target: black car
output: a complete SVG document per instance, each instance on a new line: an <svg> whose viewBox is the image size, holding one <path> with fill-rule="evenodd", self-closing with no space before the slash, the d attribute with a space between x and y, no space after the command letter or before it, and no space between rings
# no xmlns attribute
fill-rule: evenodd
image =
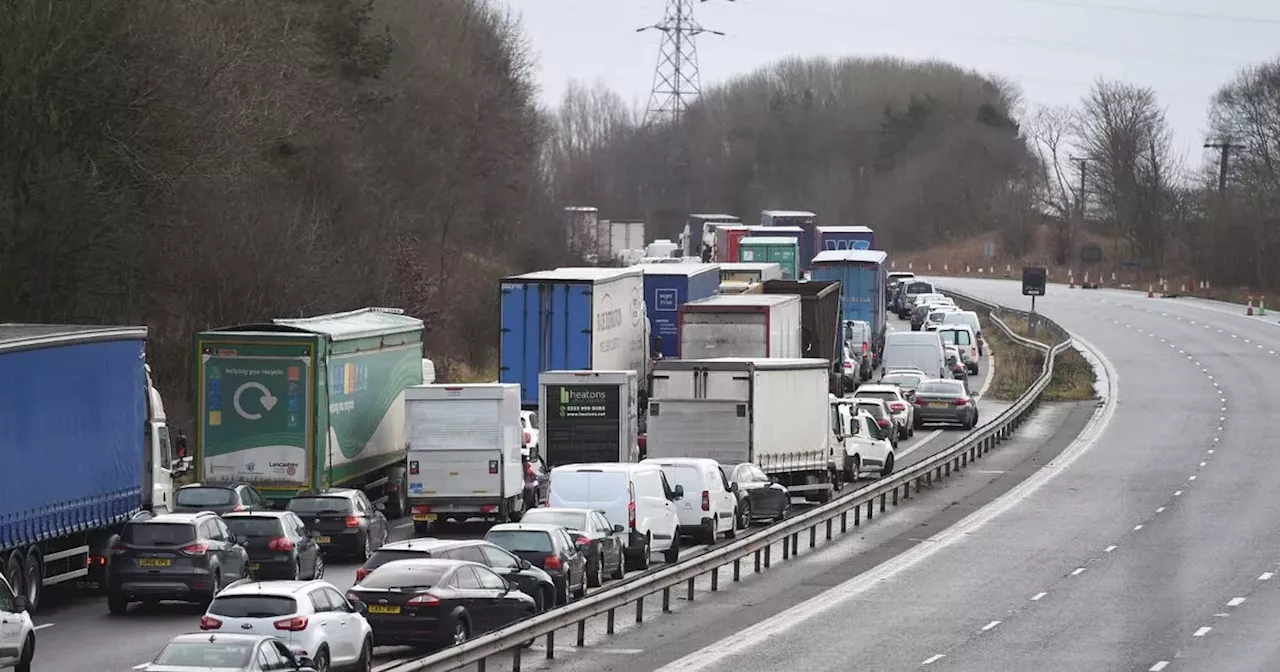
<svg viewBox="0 0 1280 672"><path fill-rule="evenodd" d="M747 529L753 521L769 520L780 520L790 515L791 499L788 489L765 474L759 467L752 463L742 463L735 465L721 465L720 469L727 482L737 485L737 506L738 528Z"/></svg>
<svg viewBox="0 0 1280 672"><path fill-rule="evenodd" d="M317 533L315 539L326 554L353 555L362 562L368 559L374 550L384 545L389 535L389 527L382 504L373 505L362 491L348 488L334 488L318 493L308 492L299 494L289 501L287 510L296 514L302 521L308 531Z"/></svg>
<svg viewBox="0 0 1280 672"><path fill-rule="evenodd" d="M211 669L233 671L256 672L262 670L276 670L294 672L316 672L313 661L305 657L298 657L284 640L274 636L233 633L191 633L174 636L151 662L135 669L169 672L204 672Z"/></svg>
<svg viewBox="0 0 1280 672"><path fill-rule="evenodd" d="M356 572L356 582L361 581L378 567L396 560L413 559L440 559L476 562L487 566L508 580L514 582L520 590L534 598L538 613L556 605L556 587L552 578L547 572L516 556L505 549L480 539L456 539L416 538L388 544L377 550Z"/></svg>
<svg viewBox="0 0 1280 672"><path fill-rule="evenodd" d="M433 559L395 560L378 568L351 588L347 596L364 614L372 628L375 645L421 645L425 642L443 646L461 644L473 636L481 635L534 615L536 608L533 598L520 591L486 566L464 561Z"/></svg>
<svg viewBox="0 0 1280 672"><path fill-rule="evenodd" d="M585 549L580 547L564 528L557 525L509 523L495 525L486 533L485 540L509 551L518 557L548 572L556 586L556 606L567 604L571 599L585 597L588 588Z"/></svg>
<svg viewBox="0 0 1280 672"><path fill-rule="evenodd" d="M193 483L179 487L175 493L174 512L191 512L210 511L219 515L236 511L245 511L266 510L270 507L260 493L250 485L241 483L213 484Z"/></svg>
<svg viewBox="0 0 1280 672"><path fill-rule="evenodd" d="M218 516L210 512L195 513L169 513L126 524L117 543L111 549L107 591L109 611L113 614L123 614L131 601L156 602L167 600L194 602L209 602L224 586L246 577L248 572L248 554L235 535Z"/></svg>
<svg viewBox="0 0 1280 672"><path fill-rule="evenodd" d="M588 582L590 587L602 586L606 567L610 579L621 579L625 577L624 547L621 535L627 531L622 524L611 524L602 511L587 509L561 508L537 508L526 512L521 520L522 523L558 525L565 528L579 546L586 548Z"/></svg>
<svg viewBox="0 0 1280 672"><path fill-rule="evenodd" d="M289 511L262 511L258 512L240 512L227 514L222 517L228 527L241 541L249 556L250 574L257 579L285 579L294 580L322 578L324 573L324 559L316 539L317 533L309 532L296 514Z"/></svg>

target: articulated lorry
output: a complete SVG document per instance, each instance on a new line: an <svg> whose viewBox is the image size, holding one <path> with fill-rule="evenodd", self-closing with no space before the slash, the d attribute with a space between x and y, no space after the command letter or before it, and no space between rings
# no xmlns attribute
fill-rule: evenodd
<svg viewBox="0 0 1280 672"><path fill-rule="evenodd" d="M445 384L412 386L405 390L405 432L408 445L408 496L415 527L422 532L436 523L450 520L461 522L475 518L503 521L517 521L524 510L521 452L523 436L519 386L512 384L489 383L452 385Z"/></svg>
<svg viewBox="0 0 1280 672"><path fill-rule="evenodd" d="M878 353L882 350L887 323L885 293L884 289L886 280L884 268L887 255L884 251L847 249L822 251L813 259L813 279L818 280L832 280L841 282L841 319L845 322L865 322L871 325L873 350Z"/></svg>
<svg viewBox="0 0 1280 672"><path fill-rule="evenodd" d="M0 324L0 377L8 391L0 410L0 464L4 464L0 496L0 568L17 594L26 596L33 609L39 609L44 588L55 586L105 589L113 548L122 528L131 519L171 510L175 477L183 468L173 457L164 407L145 362L146 327Z"/></svg>
<svg viewBox="0 0 1280 672"><path fill-rule="evenodd" d="M836 281L811 280L807 281L771 280L763 283L763 293L777 295L800 295L801 347L800 357L827 359L831 364L831 373L830 391L838 395L843 393L842 350L840 304L840 283Z"/></svg>
<svg viewBox="0 0 1280 672"><path fill-rule="evenodd" d="M833 417L839 417L828 389L830 362L822 359L718 358L698 360L665 360L657 364L653 377L653 393L649 403L647 458L698 457L714 459L726 466L750 461L788 487L792 493L825 503L842 484L845 446L833 437ZM848 423L849 411L845 409L842 422Z"/></svg>
<svg viewBox="0 0 1280 672"><path fill-rule="evenodd" d="M542 461L549 469L567 464L605 462L636 462L639 458L639 434L642 430L638 399L640 392L638 375L634 370L621 371L547 371L539 376L539 406L540 446Z"/></svg>
<svg viewBox="0 0 1280 672"><path fill-rule="evenodd" d="M194 338L196 403L195 466L201 482L246 482L254 485L273 505L281 507L301 491L316 491L338 486L363 489L375 503L385 503L390 518L408 514L404 398L406 388L423 383L422 322L397 309L367 308L343 313L202 331Z"/></svg>
<svg viewBox="0 0 1280 672"><path fill-rule="evenodd" d="M680 358L699 359L718 357L764 357L787 358L801 357L801 299L798 295L754 294L722 294L684 304L680 310Z"/></svg>

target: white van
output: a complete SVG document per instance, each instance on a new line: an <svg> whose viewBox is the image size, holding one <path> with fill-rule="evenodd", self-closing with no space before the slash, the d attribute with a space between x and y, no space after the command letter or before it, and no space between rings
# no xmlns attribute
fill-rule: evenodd
<svg viewBox="0 0 1280 672"><path fill-rule="evenodd" d="M654 464L661 468L669 483L682 487L686 495L677 505L680 533L692 536L702 543L713 544L719 539L722 532L726 538L735 538L737 529L735 512L737 501L735 486L727 482L716 460L705 458L651 458L644 460L639 464Z"/></svg>
<svg viewBox="0 0 1280 672"><path fill-rule="evenodd" d="M911 332L896 331L887 333L881 363L883 370L914 368L922 371L931 378L949 379L951 376L946 366L946 357L942 341L936 332L924 331Z"/></svg>
<svg viewBox="0 0 1280 672"><path fill-rule="evenodd" d="M978 348L978 353L979 357L985 356L985 344L982 337L981 323L976 312L972 311L962 311L955 313L949 313L943 317L942 325L961 324L968 325L977 338Z"/></svg>
<svg viewBox="0 0 1280 672"><path fill-rule="evenodd" d="M964 360L970 375L979 375L979 353L976 336L967 324L941 324L935 331L942 339L945 345L955 346Z"/></svg>
<svg viewBox="0 0 1280 672"><path fill-rule="evenodd" d="M622 539L630 569L648 569L651 551L662 551L667 563L677 563L679 555L679 522L677 507L685 495L682 486L671 486L661 468L654 464L595 463L563 465L552 469L549 483L548 506L554 508L575 508L601 510L609 520L626 525L627 533Z"/></svg>

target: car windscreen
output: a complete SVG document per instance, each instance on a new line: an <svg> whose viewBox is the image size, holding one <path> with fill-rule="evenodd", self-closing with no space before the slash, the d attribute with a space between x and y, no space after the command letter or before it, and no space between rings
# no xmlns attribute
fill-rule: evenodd
<svg viewBox="0 0 1280 672"><path fill-rule="evenodd" d="M485 536L485 540L513 552L537 552L552 553L554 549L550 536L547 532L526 530L490 530Z"/></svg>
<svg viewBox="0 0 1280 672"><path fill-rule="evenodd" d="M896 385L904 389L916 389L919 385L922 379L918 376L900 375L886 375L879 380L883 384L891 384Z"/></svg>
<svg viewBox="0 0 1280 672"><path fill-rule="evenodd" d="M868 397L882 400L887 402L896 401L900 401L897 393L890 391L870 391L858 390L855 395L855 399Z"/></svg>
<svg viewBox="0 0 1280 672"><path fill-rule="evenodd" d="M184 642L169 642L153 661L158 666L166 666L200 668L231 668L238 669L246 667L254 650L254 645L250 642L225 642L188 641Z"/></svg>
<svg viewBox="0 0 1280 672"><path fill-rule="evenodd" d="M247 537L278 537L283 536L281 521L275 517L264 516L252 517L231 516L222 518L229 528L236 536Z"/></svg>
<svg viewBox="0 0 1280 672"><path fill-rule="evenodd" d="M353 509L352 501L344 497L322 496L320 497L296 497L289 501L287 509L294 512L311 514L322 513L350 513Z"/></svg>
<svg viewBox="0 0 1280 672"><path fill-rule="evenodd" d="M429 551L425 550L380 549L372 554L369 559L364 563L363 567L368 570L372 570L393 561L431 558L433 556Z"/></svg>
<svg viewBox="0 0 1280 672"><path fill-rule="evenodd" d="M945 343L960 346L967 346L971 344L969 331L950 329L945 329L938 332L942 337Z"/></svg>
<svg viewBox="0 0 1280 672"><path fill-rule="evenodd" d="M920 294L933 292L933 288L931 284L924 282L912 282L906 285L906 292L909 294Z"/></svg>
<svg viewBox="0 0 1280 672"><path fill-rule="evenodd" d="M552 509L539 509L535 508L526 512L520 522L555 525L574 530L586 530L586 514L582 512L568 511L559 511Z"/></svg>
<svg viewBox="0 0 1280 672"><path fill-rule="evenodd" d="M916 394L930 396L963 396L964 392L964 384L958 381L930 380L920 385Z"/></svg>
<svg viewBox="0 0 1280 672"><path fill-rule="evenodd" d="M859 401L858 406L859 408L868 412L878 420L884 417L887 415L882 405L874 402L867 402Z"/></svg>
<svg viewBox="0 0 1280 672"><path fill-rule="evenodd" d="M292 597L276 595L247 594L243 595L223 595L215 598L208 608L209 614L234 618L269 618L290 615L298 613L297 601Z"/></svg>
<svg viewBox="0 0 1280 672"><path fill-rule="evenodd" d="M454 566L445 564L426 564L404 563L386 565L373 572L358 583L359 587L382 589L425 589L438 585L441 579Z"/></svg>
<svg viewBox="0 0 1280 672"><path fill-rule="evenodd" d="M196 540L195 527L191 524L177 523L137 522L127 524L122 532L122 541L127 544L142 546L181 546Z"/></svg>
<svg viewBox="0 0 1280 672"><path fill-rule="evenodd" d="M234 503L234 492L228 488L206 487L189 487L179 489L175 494L176 504L183 507L224 506Z"/></svg>

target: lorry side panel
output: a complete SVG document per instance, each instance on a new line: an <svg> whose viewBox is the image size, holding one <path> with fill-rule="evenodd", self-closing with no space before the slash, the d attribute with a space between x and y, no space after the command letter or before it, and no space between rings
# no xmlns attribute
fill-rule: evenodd
<svg viewBox="0 0 1280 672"><path fill-rule="evenodd" d="M521 282L516 280L502 283L501 321L500 382L520 384L523 405L537 405L538 374L543 371L554 369L588 369L592 367L593 335L592 285L580 282Z"/></svg>
<svg viewBox="0 0 1280 672"><path fill-rule="evenodd" d="M820 470L830 457L827 442L829 434L829 409L828 370L824 367L776 370L755 369L752 376L754 402L751 409L753 413L752 460L767 473Z"/></svg>
<svg viewBox="0 0 1280 672"><path fill-rule="evenodd" d="M719 288L720 274L713 265L702 265L706 268L703 272L671 274L646 273L644 277L646 307L653 326L653 337L661 339L661 349L654 348L653 354L665 357L677 357L679 353L679 309L685 302L706 298L716 294Z"/></svg>
<svg viewBox="0 0 1280 672"><path fill-rule="evenodd" d="M0 379L8 393L0 407L0 460L5 475L0 491L0 550L26 545L37 541L121 523L142 509L147 398L143 361L143 338L74 344L0 353Z"/></svg>
<svg viewBox="0 0 1280 672"><path fill-rule="evenodd" d="M875 249L875 232L868 227L854 226L847 227L817 227L815 233L817 242L815 253L826 250L856 249L861 250Z"/></svg>
<svg viewBox="0 0 1280 672"><path fill-rule="evenodd" d="M327 421L325 439L329 484L338 485L403 459L405 442L404 389L422 382L422 345L415 334L410 343L382 347L380 337L332 344L327 361L327 400L322 389L317 396Z"/></svg>
<svg viewBox="0 0 1280 672"><path fill-rule="evenodd" d="M846 321L852 320L865 321L871 324L876 334L882 333L885 326L884 283L882 264L866 262L833 262L814 264L814 279L829 280L837 280L841 282L842 319Z"/></svg>
<svg viewBox="0 0 1280 672"><path fill-rule="evenodd" d="M646 317L644 303L644 277L638 273L596 283L593 287L586 328L591 336L592 343L589 361L552 361L550 366L541 370L630 370L646 373L649 347L646 337ZM532 382L536 402L537 377Z"/></svg>
<svg viewBox="0 0 1280 672"><path fill-rule="evenodd" d="M764 283L763 294L792 294L801 296L801 339L800 354L786 356L826 359L834 363L839 363L838 348L840 341L840 283L836 281L804 281L771 280Z"/></svg>

